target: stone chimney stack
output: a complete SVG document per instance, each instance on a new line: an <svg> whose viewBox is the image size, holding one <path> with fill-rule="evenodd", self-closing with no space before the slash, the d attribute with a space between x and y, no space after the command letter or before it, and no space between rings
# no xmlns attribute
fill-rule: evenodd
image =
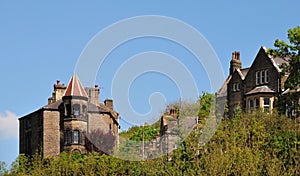
<svg viewBox="0 0 300 176"><path fill-rule="evenodd" d="M113 110L113 100L111 99L105 99L104 103L106 107L111 108L109 109Z"/></svg>
<svg viewBox="0 0 300 176"><path fill-rule="evenodd" d="M64 93L66 89L66 85L60 83L60 80L57 80L53 87L54 87L54 90L52 94L52 97L48 98L48 104L54 103L55 102L61 99L62 99Z"/></svg>
<svg viewBox="0 0 300 176"><path fill-rule="evenodd" d="M240 52L239 52L236 51L232 53L232 58L230 62L230 67L229 71L230 75L237 69L239 68L240 69L242 68L242 64L240 60Z"/></svg>
<svg viewBox="0 0 300 176"><path fill-rule="evenodd" d="M97 86L96 84L94 88L86 87L85 90L87 93L89 98L89 102L91 102L93 104L98 105L100 102L100 92L98 84Z"/></svg>

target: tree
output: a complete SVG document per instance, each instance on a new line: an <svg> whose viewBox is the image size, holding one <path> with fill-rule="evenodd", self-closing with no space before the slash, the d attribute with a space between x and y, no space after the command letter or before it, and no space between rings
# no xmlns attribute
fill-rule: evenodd
<svg viewBox="0 0 300 176"><path fill-rule="evenodd" d="M199 121L202 122L206 120L209 116L210 112L211 112L213 103L214 103L215 99L214 95L206 92L202 92L202 94L199 99L199 106L200 104L198 115Z"/></svg>
<svg viewBox="0 0 300 176"><path fill-rule="evenodd" d="M291 107L292 106L296 116L297 118L299 115L299 106L300 90L299 92L300 84L300 26L296 27L288 30L288 38L289 42L288 43L282 40L276 39L274 45L275 49L269 49L268 53L273 56L278 57L288 58L289 62L289 64L283 64L282 67L282 74L287 75L289 76L285 82L285 88L290 90L286 96L281 97L284 101L283 106L289 105L287 106Z"/></svg>

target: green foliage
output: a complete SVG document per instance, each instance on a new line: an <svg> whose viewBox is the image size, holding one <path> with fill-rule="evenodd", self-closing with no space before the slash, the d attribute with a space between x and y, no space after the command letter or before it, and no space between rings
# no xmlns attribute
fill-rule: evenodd
<svg viewBox="0 0 300 176"><path fill-rule="evenodd" d="M152 140L155 136L159 135L159 129L156 129L151 126L145 126L140 128L132 134L129 139L135 141L142 141L142 140L143 130L144 132L144 141L148 141Z"/></svg>
<svg viewBox="0 0 300 176"><path fill-rule="evenodd" d="M282 74L284 75L288 75L288 77L286 81L285 82L285 88L288 89L292 90L296 90L300 88L300 26L296 27L288 30L288 37L289 43L285 42L286 41L276 39L274 45L275 49L269 49L268 51L270 55L287 58L289 59L289 64L283 64L282 67ZM281 97L279 98L284 98L284 100L280 99L279 101L284 102L279 109L283 109L282 113L283 113L285 104L288 104L289 106L294 105L294 109L296 110L296 116L299 116L300 112L299 103L300 93L296 91L292 91L286 95L284 96L286 97Z"/></svg>
<svg viewBox="0 0 300 176"><path fill-rule="evenodd" d="M205 146L199 146L199 136L201 133L200 129L196 129L187 137L179 148L175 150L172 154L152 160L138 162L122 160L106 155L101 155L98 153L91 153L88 155L73 155L63 152L58 157L48 158L42 158L38 155L28 158L21 154L13 164L10 171L4 174L11 175L36 175L40 176L47 175L300 175L300 126L291 119L281 116L275 114L271 115L267 115L261 112L256 112L252 114L242 114L237 118L223 120L217 131L211 140ZM3 162L1 165L3 169Z"/></svg>
<svg viewBox="0 0 300 176"><path fill-rule="evenodd" d="M0 162L0 176L4 175L8 173L8 171L6 167L6 163L1 161Z"/></svg>
<svg viewBox="0 0 300 176"><path fill-rule="evenodd" d="M199 99L199 106L198 117L201 124L201 122L205 123L204 122L209 115L212 111L211 111L213 106L211 105L213 105L215 101L215 97L214 94L211 94L206 92L202 92L202 94Z"/></svg>

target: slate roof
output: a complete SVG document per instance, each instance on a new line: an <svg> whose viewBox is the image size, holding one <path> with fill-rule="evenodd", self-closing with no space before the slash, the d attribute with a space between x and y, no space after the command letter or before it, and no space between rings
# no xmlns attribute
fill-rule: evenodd
<svg viewBox="0 0 300 176"><path fill-rule="evenodd" d="M250 91L245 94L248 95L259 93L276 93L276 92L272 90L267 86L259 86L257 87L256 87Z"/></svg>
<svg viewBox="0 0 300 176"><path fill-rule="evenodd" d="M218 91L216 94L217 97L223 97L227 96L227 85L231 79L232 75L229 75L225 81L222 86Z"/></svg>
<svg viewBox="0 0 300 176"><path fill-rule="evenodd" d="M246 77L250 68L244 68L239 70L241 71L241 72L244 78Z"/></svg>
<svg viewBox="0 0 300 176"><path fill-rule="evenodd" d="M62 99L58 100L55 102L47 105L41 108L44 108L42 109L53 110L58 110L60 105L62 104L62 100L60 100Z"/></svg>
<svg viewBox="0 0 300 176"><path fill-rule="evenodd" d="M64 96L75 96L88 97L86 92L81 83L77 75L75 73L71 78L66 90L64 94Z"/></svg>

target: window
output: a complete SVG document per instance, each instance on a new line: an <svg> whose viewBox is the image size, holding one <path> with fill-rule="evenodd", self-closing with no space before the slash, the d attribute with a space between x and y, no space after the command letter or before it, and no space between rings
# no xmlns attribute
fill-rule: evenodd
<svg viewBox="0 0 300 176"><path fill-rule="evenodd" d="M265 78L265 72L264 71L260 71L260 84L264 84Z"/></svg>
<svg viewBox="0 0 300 176"><path fill-rule="evenodd" d="M80 105L78 104L74 104L73 108L74 114L75 116L79 116L80 114Z"/></svg>
<svg viewBox="0 0 300 176"><path fill-rule="evenodd" d="M268 83L269 81L269 75L268 70L265 70L264 74L265 72L265 83Z"/></svg>
<svg viewBox="0 0 300 176"><path fill-rule="evenodd" d="M254 103L255 108L258 108L259 106L259 99L257 98L255 98L255 103L254 101L255 105Z"/></svg>
<svg viewBox="0 0 300 176"><path fill-rule="evenodd" d="M76 144L80 143L79 142L79 130L74 130L74 139L73 143Z"/></svg>
<svg viewBox="0 0 300 176"><path fill-rule="evenodd" d="M71 132L68 128L66 131L66 135L65 138L66 144L71 144Z"/></svg>
<svg viewBox="0 0 300 176"><path fill-rule="evenodd" d="M71 105L70 104L66 104L66 107L67 115L71 115Z"/></svg>
<svg viewBox="0 0 300 176"><path fill-rule="evenodd" d="M238 83L233 83L233 90L234 92L239 91L240 91L240 84Z"/></svg>
<svg viewBox="0 0 300 176"><path fill-rule="evenodd" d="M260 71L257 71L256 74L256 85L268 83L269 81L269 74L268 70L264 70Z"/></svg>
<svg viewBox="0 0 300 176"><path fill-rule="evenodd" d="M270 110L270 98L264 98L264 107L263 105L264 109L265 110L263 111L268 113Z"/></svg>
<svg viewBox="0 0 300 176"><path fill-rule="evenodd" d="M256 85L259 85L260 83L260 71L257 71L256 74Z"/></svg>
<svg viewBox="0 0 300 176"><path fill-rule="evenodd" d="M82 108L83 114L86 114L87 109L85 105L83 105Z"/></svg>
<svg viewBox="0 0 300 176"><path fill-rule="evenodd" d="M249 100L249 112L251 112L254 106L253 105L253 100Z"/></svg>

